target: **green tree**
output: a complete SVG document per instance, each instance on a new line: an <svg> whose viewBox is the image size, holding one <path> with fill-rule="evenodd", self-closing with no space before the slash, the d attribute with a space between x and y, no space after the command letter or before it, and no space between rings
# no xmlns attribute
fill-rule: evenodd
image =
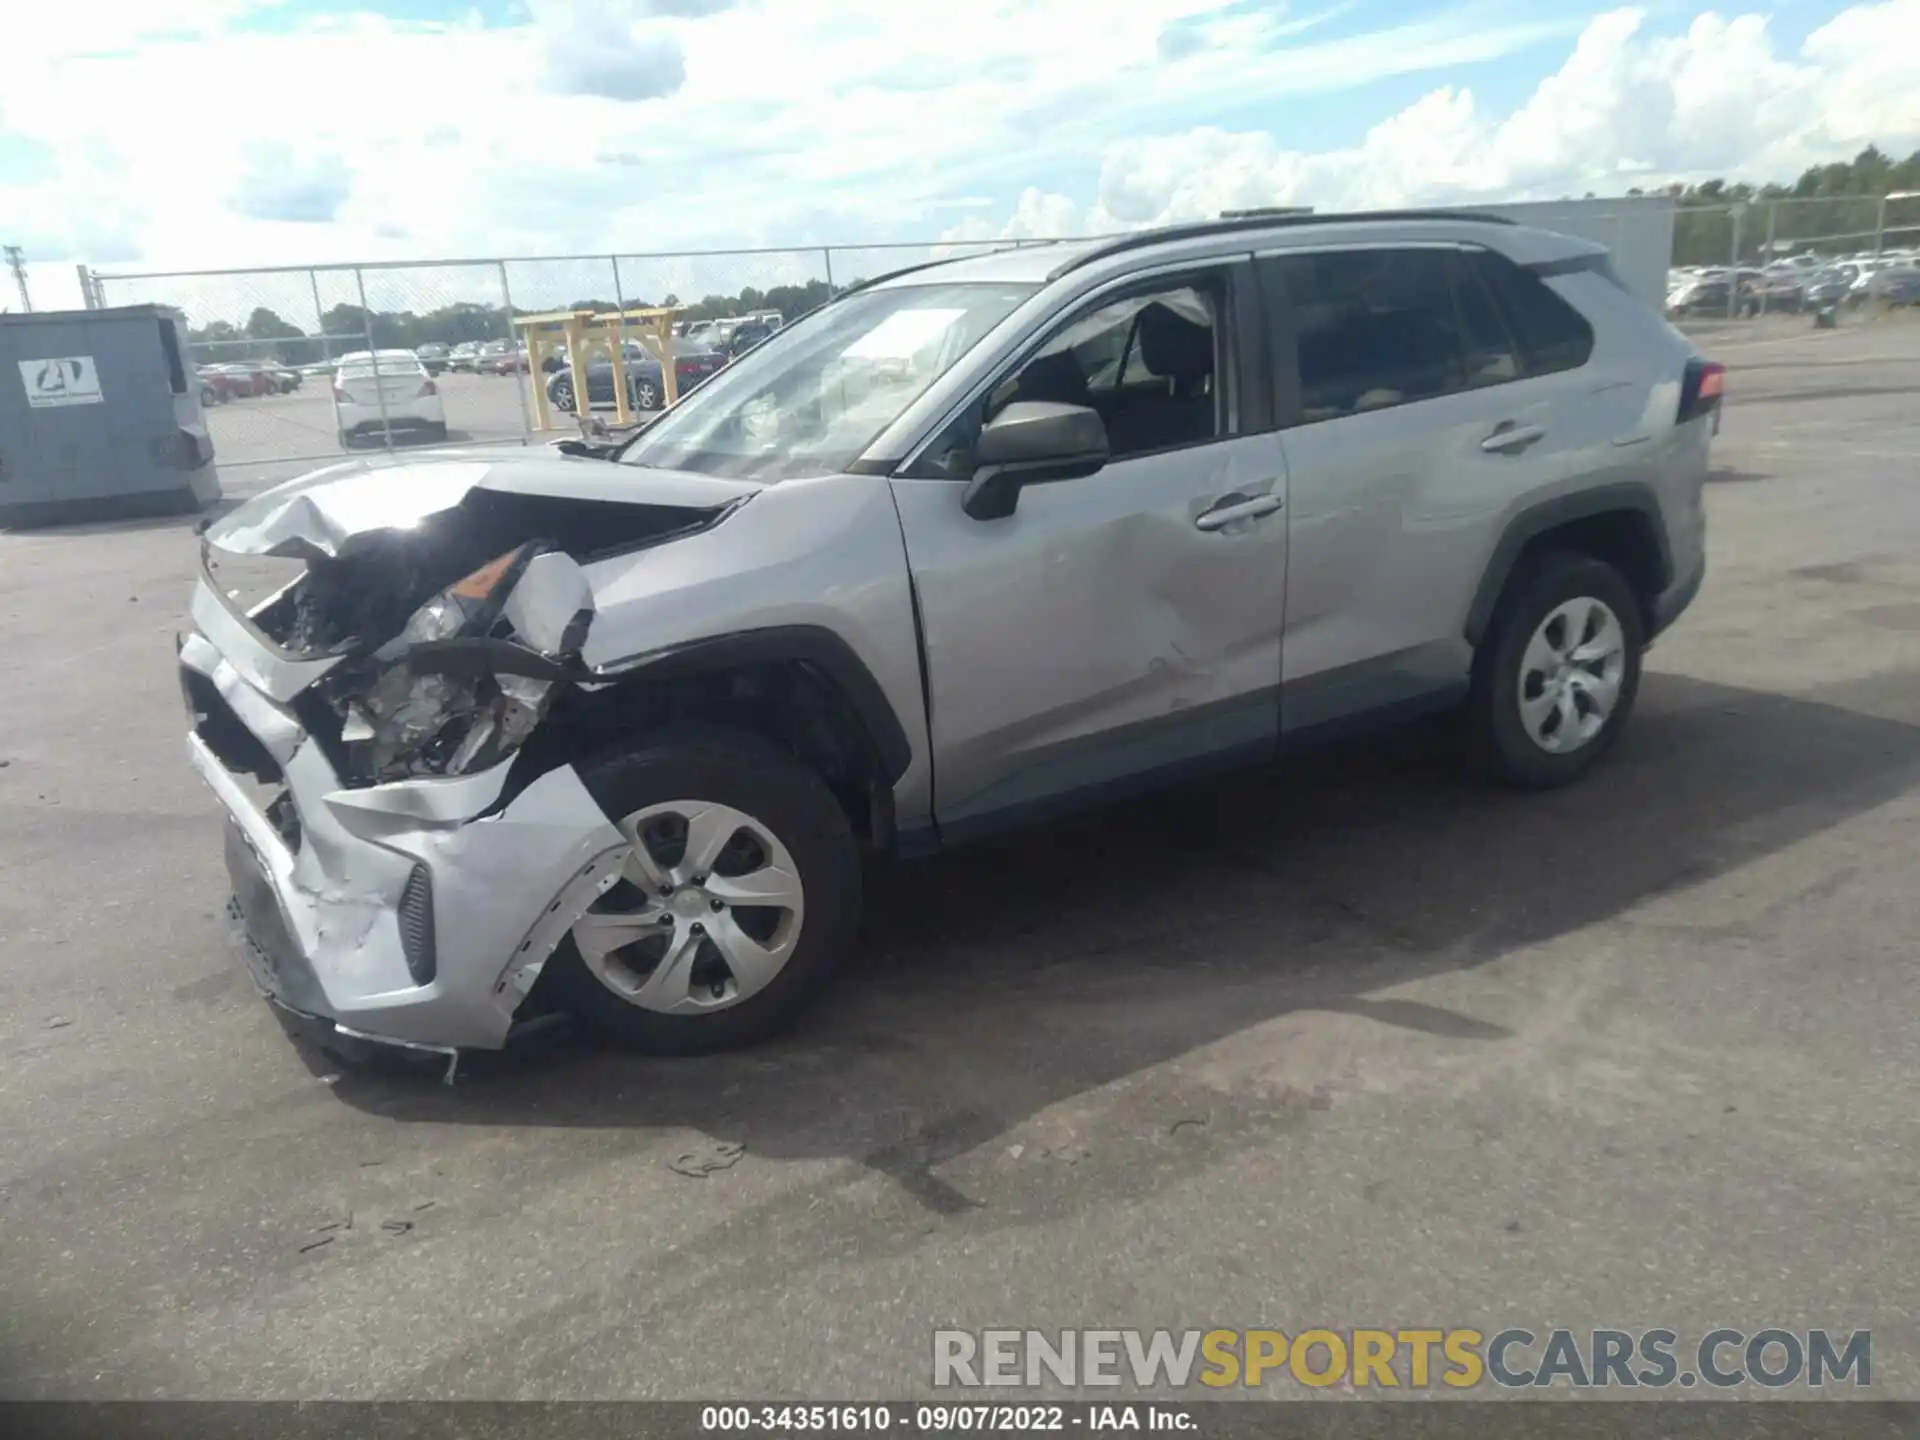
<svg viewBox="0 0 1920 1440"><path fill-rule="evenodd" d="M302 364L323 358L320 348L299 328L285 321L269 308L256 307L245 325L245 334L256 343L251 347L253 358L274 359L290 364Z"/></svg>
<svg viewBox="0 0 1920 1440"><path fill-rule="evenodd" d="M1892 192L1920 189L1920 150L1898 162L1871 145L1852 159L1811 167L1791 184L1752 185L1715 179L1693 186L1671 186L1667 191L1676 201L1674 257L1676 264L1705 265L1754 262L1762 258L1770 236L1777 251L1807 246L1830 253L1868 248L1883 238L1886 243L1905 243L1920 232L1920 201L1882 202ZM1744 201L1750 207L1736 225L1731 206ZM1884 238L1880 229L1883 212L1887 223Z"/></svg>

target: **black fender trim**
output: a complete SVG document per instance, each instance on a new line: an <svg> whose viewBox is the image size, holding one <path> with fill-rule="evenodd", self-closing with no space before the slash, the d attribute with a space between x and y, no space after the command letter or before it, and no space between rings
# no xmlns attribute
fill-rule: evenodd
<svg viewBox="0 0 1920 1440"><path fill-rule="evenodd" d="M854 650L837 633L819 626L778 626L711 637L671 646L600 667L583 679L626 683L635 680L663 680L754 665L801 662L818 670L837 686L861 719L875 745L881 765L881 777L888 786L896 784L911 764L912 749L905 729L880 684Z"/></svg>
<svg viewBox="0 0 1920 1440"><path fill-rule="evenodd" d="M1478 646L1514 566L1527 546L1540 536L1569 523L1615 513L1629 513L1643 520L1657 549L1659 567L1655 595L1665 591L1673 582L1673 565L1668 534L1657 497L1651 486L1640 482L1619 482L1540 502L1516 515L1508 524L1490 558L1468 612L1463 634L1469 643Z"/></svg>

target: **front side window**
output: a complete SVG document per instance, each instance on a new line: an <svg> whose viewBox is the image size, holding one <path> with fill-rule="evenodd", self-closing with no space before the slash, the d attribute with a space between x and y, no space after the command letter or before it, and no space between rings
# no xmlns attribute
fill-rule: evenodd
<svg viewBox="0 0 1920 1440"><path fill-rule="evenodd" d="M642 433L620 457L623 463L762 481L841 473L918 398L1033 292L1030 284L960 283L891 286L854 292L783 331L778 341L753 348Z"/></svg>
<svg viewBox="0 0 1920 1440"><path fill-rule="evenodd" d="M1014 402L1045 401L1092 407L1104 420L1111 461L1212 441L1227 432L1222 335L1223 293L1210 285L1188 283L1112 301L1067 322L1034 353L972 405L935 440L909 473L922 478L966 478L973 473L973 447L982 425Z"/></svg>

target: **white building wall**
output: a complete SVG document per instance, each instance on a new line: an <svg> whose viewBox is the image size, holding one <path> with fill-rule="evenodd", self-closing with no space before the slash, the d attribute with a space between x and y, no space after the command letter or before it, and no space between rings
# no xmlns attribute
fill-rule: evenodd
<svg viewBox="0 0 1920 1440"><path fill-rule="evenodd" d="M1629 290L1657 308L1664 307L1674 234L1674 203L1669 196L1648 196L1482 205L1461 208L1502 216L1521 224L1583 238L1609 246L1616 271Z"/></svg>

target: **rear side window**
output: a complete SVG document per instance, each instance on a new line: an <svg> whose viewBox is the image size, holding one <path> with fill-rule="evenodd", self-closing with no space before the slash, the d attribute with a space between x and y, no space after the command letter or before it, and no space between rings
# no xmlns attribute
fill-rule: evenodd
<svg viewBox="0 0 1920 1440"><path fill-rule="evenodd" d="M1543 374L1579 368L1590 358L1594 341L1593 331L1584 317L1537 276L1500 256L1482 252L1475 255L1472 263L1494 295L1507 322L1519 342L1527 374Z"/></svg>
<svg viewBox="0 0 1920 1440"><path fill-rule="evenodd" d="M1302 423L1311 423L1451 394L1468 388L1467 350L1449 276L1451 253L1441 249L1372 249L1279 256L1272 262L1290 302L1297 339Z"/></svg>
<svg viewBox="0 0 1920 1440"><path fill-rule="evenodd" d="M1470 386L1478 387L1504 383L1520 378L1522 371L1521 351L1498 306L1465 254L1447 258L1466 346L1467 379Z"/></svg>

